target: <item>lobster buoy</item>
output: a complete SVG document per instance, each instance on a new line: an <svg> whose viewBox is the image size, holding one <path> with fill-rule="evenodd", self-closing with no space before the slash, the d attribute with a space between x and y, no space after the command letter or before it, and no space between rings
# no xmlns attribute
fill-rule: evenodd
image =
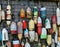
<svg viewBox="0 0 60 47"><path fill-rule="evenodd" d="M47 18L45 21L45 27L46 29L50 29L51 27L50 20Z"/></svg>
<svg viewBox="0 0 60 47"><path fill-rule="evenodd" d="M41 7L40 11L40 15L44 20L46 17L47 12L46 7Z"/></svg>
<svg viewBox="0 0 60 47"><path fill-rule="evenodd" d="M35 38L35 31L29 31L30 42L33 42Z"/></svg>
<svg viewBox="0 0 60 47"><path fill-rule="evenodd" d="M23 20L23 29L26 29L27 28L27 24L26 20Z"/></svg>
<svg viewBox="0 0 60 47"><path fill-rule="evenodd" d="M12 21L11 25L10 26L10 30L11 34L17 34L17 27L16 23Z"/></svg>
<svg viewBox="0 0 60 47"><path fill-rule="evenodd" d="M2 32L2 40L4 41L8 41L9 40L8 36L8 32L5 27L4 29L3 27Z"/></svg>
<svg viewBox="0 0 60 47"><path fill-rule="evenodd" d="M47 39L47 32L46 28L42 28L42 32L40 38L43 39Z"/></svg>
<svg viewBox="0 0 60 47"><path fill-rule="evenodd" d="M42 30L42 21L40 17L38 17L37 29L38 35L40 35Z"/></svg>
<svg viewBox="0 0 60 47"><path fill-rule="evenodd" d="M24 35L25 37L29 37L28 30L29 29L25 29L24 31Z"/></svg>
<svg viewBox="0 0 60 47"><path fill-rule="evenodd" d="M21 7L20 14L20 18L25 18L25 10L22 8Z"/></svg>
<svg viewBox="0 0 60 47"><path fill-rule="evenodd" d="M20 40L14 40L13 43L13 47L19 47L20 46L19 41Z"/></svg>
<svg viewBox="0 0 60 47"><path fill-rule="evenodd" d="M52 17L52 21L53 31L56 32L57 27L56 23L57 25L57 18L54 14Z"/></svg>
<svg viewBox="0 0 60 47"><path fill-rule="evenodd" d="M26 11L27 11L27 18L32 18L32 11L30 7L28 7Z"/></svg>
<svg viewBox="0 0 60 47"><path fill-rule="evenodd" d="M34 30L35 25L34 27L34 21L31 19L29 22L29 30Z"/></svg>

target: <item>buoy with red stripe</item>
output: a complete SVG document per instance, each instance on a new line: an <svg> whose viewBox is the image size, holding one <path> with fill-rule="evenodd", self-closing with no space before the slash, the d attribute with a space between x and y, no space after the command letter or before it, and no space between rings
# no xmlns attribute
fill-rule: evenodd
<svg viewBox="0 0 60 47"><path fill-rule="evenodd" d="M13 40L13 47L19 47L20 46L19 41L20 40Z"/></svg>
<svg viewBox="0 0 60 47"><path fill-rule="evenodd" d="M52 17L52 21L53 31L56 32L57 27L56 23L57 25L57 19L56 15L53 15Z"/></svg>
<svg viewBox="0 0 60 47"><path fill-rule="evenodd" d="M42 32L40 38L43 39L47 39L47 32L46 28L42 28Z"/></svg>
<svg viewBox="0 0 60 47"><path fill-rule="evenodd" d="M20 18L25 18L25 10L22 8L21 7L20 14Z"/></svg>
<svg viewBox="0 0 60 47"><path fill-rule="evenodd" d="M33 42L35 38L35 31L29 31L29 35L30 39L29 37L31 43L32 42Z"/></svg>
<svg viewBox="0 0 60 47"><path fill-rule="evenodd" d="M26 11L27 11L27 18L32 18L32 11L30 7L28 7Z"/></svg>
<svg viewBox="0 0 60 47"><path fill-rule="evenodd" d="M26 20L23 20L23 29L26 29L27 28L27 24Z"/></svg>
<svg viewBox="0 0 60 47"><path fill-rule="evenodd" d="M40 35L42 30L42 21L40 17L38 17L37 29L38 35Z"/></svg>
<svg viewBox="0 0 60 47"><path fill-rule="evenodd" d="M17 34L17 27L16 23L12 21L11 25L10 26L10 30L11 34Z"/></svg>
<svg viewBox="0 0 60 47"><path fill-rule="evenodd" d="M34 26L34 21L31 19L29 22L29 30L34 30L35 24Z"/></svg>
<svg viewBox="0 0 60 47"><path fill-rule="evenodd" d="M8 32L5 27L4 29L3 27L2 32L2 41L8 41L9 40L8 36Z"/></svg>

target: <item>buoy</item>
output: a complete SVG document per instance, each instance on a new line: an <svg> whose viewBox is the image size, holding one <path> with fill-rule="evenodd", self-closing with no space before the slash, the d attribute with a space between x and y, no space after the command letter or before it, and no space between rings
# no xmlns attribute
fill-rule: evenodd
<svg viewBox="0 0 60 47"><path fill-rule="evenodd" d="M40 38L43 39L47 39L47 32L46 28L42 28L42 32Z"/></svg>
<svg viewBox="0 0 60 47"><path fill-rule="evenodd" d="M37 17L38 15L38 10L37 6L34 6L34 11L33 9L34 13L34 17Z"/></svg>
<svg viewBox="0 0 60 47"><path fill-rule="evenodd" d="M3 27L2 32L2 40L4 41L8 41L9 40L8 36L8 32L5 27L4 29Z"/></svg>
<svg viewBox="0 0 60 47"><path fill-rule="evenodd" d="M37 29L38 35L40 35L42 30L42 21L40 17L38 17Z"/></svg>
<svg viewBox="0 0 60 47"><path fill-rule="evenodd" d="M35 25L34 27L34 21L31 19L29 22L29 30L34 30Z"/></svg>
<svg viewBox="0 0 60 47"><path fill-rule="evenodd" d="M51 24L49 19L47 18L46 17L45 23L45 27L46 29L50 29L51 28Z"/></svg>
<svg viewBox="0 0 60 47"><path fill-rule="evenodd" d="M25 47L31 47L28 41L29 40L26 40Z"/></svg>
<svg viewBox="0 0 60 47"><path fill-rule="evenodd" d="M11 34L17 34L17 27L16 23L12 21L11 25L10 26L10 30Z"/></svg>
<svg viewBox="0 0 60 47"><path fill-rule="evenodd" d="M17 25L18 34L23 33L23 26L22 22L18 22Z"/></svg>
<svg viewBox="0 0 60 47"><path fill-rule="evenodd" d="M2 14L1 13L2 13L1 8L1 4L0 6L0 21L1 23L1 18Z"/></svg>
<svg viewBox="0 0 60 47"><path fill-rule="evenodd" d="M20 46L19 41L20 40L13 40L13 47L19 47Z"/></svg>
<svg viewBox="0 0 60 47"><path fill-rule="evenodd" d="M26 11L27 13L27 18L32 18L32 11L30 7L28 7Z"/></svg>
<svg viewBox="0 0 60 47"><path fill-rule="evenodd" d="M33 42L35 38L35 31L29 31L30 42Z"/></svg>
<svg viewBox="0 0 60 47"><path fill-rule="evenodd" d="M22 8L21 7L20 14L20 18L25 18L25 10Z"/></svg>
<svg viewBox="0 0 60 47"><path fill-rule="evenodd" d="M44 20L46 17L47 12L46 7L41 7L40 11L40 15Z"/></svg>
<svg viewBox="0 0 60 47"><path fill-rule="evenodd" d="M57 27L56 23L57 25L57 18L54 14L52 17L52 21L53 31L56 32Z"/></svg>
<svg viewBox="0 0 60 47"><path fill-rule="evenodd" d="M34 41L37 42L38 42L38 35L36 31L35 33L35 37Z"/></svg>
<svg viewBox="0 0 60 47"><path fill-rule="evenodd" d="M29 29L25 29L24 32L24 37L29 37L28 30Z"/></svg>
<svg viewBox="0 0 60 47"><path fill-rule="evenodd" d="M47 35L47 42L49 46L52 44L52 36L51 35Z"/></svg>
<svg viewBox="0 0 60 47"><path fill-rule="evenodd" d="M23 29L26 29L27 28L27 24L26 20L23 20Z"/></svg>

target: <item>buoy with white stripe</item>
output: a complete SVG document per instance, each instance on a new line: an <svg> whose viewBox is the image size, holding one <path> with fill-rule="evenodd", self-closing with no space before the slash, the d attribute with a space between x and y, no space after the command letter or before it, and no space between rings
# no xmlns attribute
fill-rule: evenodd
<svg viewBox="0 0 60 47"><path fill-rule="evenodd" d="M17 27L16 23L12 21L11 25L10 26L10 30L11 34L17 34Z"/></svg>
<svg viewBox="0 0 60 47"><path fill-rule="evenodd" d="M2 41L8 41L9 40L8 36L8 32L5 27L4 29L3 27L2 32Z"/></svg>
<svg viewBox="0 0 60 47"><path fill-rule="evenodd" d="M33 42L35 38L35 31L29 31L29 35L30 39L29 37L31 43L32 42Z"/></svg>
<svg viewBox="0 0 60 47"><path fill-rule="evenodd" d="M34 30L35 24L34 26L34 21L31 19L29 22L29 30Z"/></svg>
<svg viewBox="0 0 60 47"><path fill-rule="evenodd" d="M19 47L20 46L19 41L20 40L13 40L13 47Z"/></svg>
<svg viewBox="0 0 60 47"><path fill-rule="evenodd" d="M40 36L42 29L42 21L40 17L38 17L37 29L38 36L39 34Z"/></svg>
<svg viewBox="0 0 60 47"><path fill-rule="evenodd" d="M47 32L46 28L42 28L42 32L40 38L43 39L47 39Z"/></svg>
<svg viewBox="0 0 60 47"><path fill-rule="evenodd" d="M30 7L28 7L26 11L27 13L27 18L32 18L32 11Z"/></svg>

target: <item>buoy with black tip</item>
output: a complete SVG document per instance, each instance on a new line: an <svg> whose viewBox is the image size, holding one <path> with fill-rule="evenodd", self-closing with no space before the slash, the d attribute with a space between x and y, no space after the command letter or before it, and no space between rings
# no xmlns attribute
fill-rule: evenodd
<svg viewBox="0 0 60 47"><path fill-rule="evenodd" d="M10 27L10 33L13 34L17 34L17 26L15 22L13 21L12 20Z"/></svg>
<svg viewBox="0 0 60 47"><path fill-rule="evenodd" d="M37 29L37 32L39 36L41 35L42 27L42 21L41 17L38 17Z"/></svg>

